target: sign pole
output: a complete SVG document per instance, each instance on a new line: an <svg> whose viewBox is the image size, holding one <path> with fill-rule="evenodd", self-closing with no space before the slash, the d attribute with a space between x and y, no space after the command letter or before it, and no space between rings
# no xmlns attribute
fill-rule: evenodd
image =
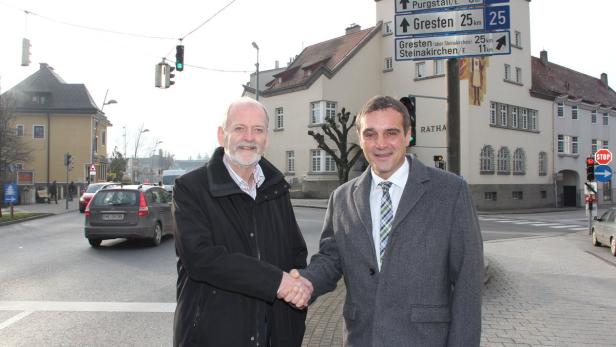
<svg viewBox="0 0 616 347"><path fill-rule="evenodd" d="M459 66L459 62L457 58L453 58L447 60L447 96L448 100L447 123L447 158L449 171L457 175L460 175L460 99Z"/></svg>

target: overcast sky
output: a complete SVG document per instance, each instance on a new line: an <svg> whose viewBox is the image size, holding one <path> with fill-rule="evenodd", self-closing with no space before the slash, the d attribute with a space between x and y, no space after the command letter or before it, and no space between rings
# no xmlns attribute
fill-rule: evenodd
<svg viewBox="0 0 616 347"><path fill-rule="evenodd" d="M198 30L184 38L185 63L205 68L186 67L184 72L176 72L175 85L168 89L154 88L154 67L164 56L174 60L177 38L183 37L232 1L230 0L143 1L111 0L102 1L64 0L0 0L0 86L2 93L39 69L39 62L49 63L67 83L84 83L97 104L101 107L107 88L109 92L107 99L117 100L118 104L106 105L104 111L113 125L108 134L109 152L116 146L124 152L124 126L127 133L127 152L132 154L137 130L142 123L150 131L144 134L145 145L140 147L140 156L148 155L156 141L162 141L158 148L174 153L179 160L211 152L216 145L215 133L229 100L242 95L242 87L255 67L256 53L250 42L256 41L260 48L260 66L262 70L273 68L276 60L283 66L305 46L343 35L345 27L355 22L366 28L374 25L376 20L374 0L237 0ZM613 16L616 6L613 0L534 0L530 3L531 17L531 51L536 57L542 49L548 50L550 61L595 77L608 72L612 87L616 78L616 51L611 33L616 32ZM32 45L32 64L28 67L20 67L22 37L29 37ZM147 37L114 34L66 25L61 22L119 32L143 35ZM29 16L23 10L32 11Z"/></svg>

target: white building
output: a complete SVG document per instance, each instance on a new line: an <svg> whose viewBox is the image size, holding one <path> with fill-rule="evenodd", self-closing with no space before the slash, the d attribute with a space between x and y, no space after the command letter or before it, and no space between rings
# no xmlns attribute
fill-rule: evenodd
<svg viewBox="0 0 616 347"><path fill-rule="evenodd" d="M530 42L529 4L527 0L511 0L511 55L460 59L460 138L461 174L471 186L476 205L482 209L517 208L564 205L563 190L575 184L578 205L585 160L567 157L558 152L557 134L572 136L578 133L566 130L565 125L557 119L556 104L566 98L568 104L588 99L593 101L583 109L594 108L600 113L616 114L616 94L604 83L604 99L584 97L590 90L551 94L549 85L564 76L559 74L548 79L544 74L536 72L538 59L530 56ZM346 35L306 47L285 70L274 75L259 94L273 121L269 150L266 155L305 196L326 197L338 184L335 163L324 151L317 149L317 142L306 133L310 130L318 130L325 116L339 112L343 106L354 115L370 97L380 94L394 97L415 96L417 105L417 144L408 150L426 164L433 164L433 155L447 155L446 60L398 61L394 59L394 0L376 0L376 26L363 30L354 24L347 29ZM610 139L597 128L597 132L579 132L577 141L587 141L589 151L592 138L609 143ZM354 175L358 175L365 166L357 165ZM572 178L568 170L579 172ZM255 90L245 88L245 95ZM351 141L356 143L356 135Z"/></svg>

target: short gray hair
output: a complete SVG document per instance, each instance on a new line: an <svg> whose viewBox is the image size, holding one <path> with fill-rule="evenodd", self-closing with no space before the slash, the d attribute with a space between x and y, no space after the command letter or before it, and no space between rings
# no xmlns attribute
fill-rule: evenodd
<svg viewBox="0 0 616 347"><path fill-rule="evenodd" d="M224 130L226 130L228 120L230 116L230 113L233 107L238 106L249 105L257 107L260 107L263 111L265 115L266 121L266 127L269 128L269 116L267 111L264 105L257 101L251 98L245 97L241 97L231 102L228 107L221 125Z"/></svg>
<svg viewBox="0 0 616 347"><path fill-rule="evenodd" d="M378 95L373 97L365 103L357 117L355 125L359 134L361 130L360 127L361 119L368 113L386 109L390 108L396 111L402 115L403 121L403 129L406 134L410 128L410 117L409 112L406 106L401 102L389 96L382 96Z"/></svg>

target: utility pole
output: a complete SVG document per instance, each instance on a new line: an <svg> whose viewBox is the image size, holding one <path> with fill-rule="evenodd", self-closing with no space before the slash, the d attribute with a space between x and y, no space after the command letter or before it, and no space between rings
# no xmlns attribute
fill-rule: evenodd
<svg viewBox="0 0 616 347"><path fill-rule="evenodd" d="M453 58L447 60L447 95L448 99L447 122L447 157L449 171L460 176L460 101L459 63L458 58Z"/></svg>

